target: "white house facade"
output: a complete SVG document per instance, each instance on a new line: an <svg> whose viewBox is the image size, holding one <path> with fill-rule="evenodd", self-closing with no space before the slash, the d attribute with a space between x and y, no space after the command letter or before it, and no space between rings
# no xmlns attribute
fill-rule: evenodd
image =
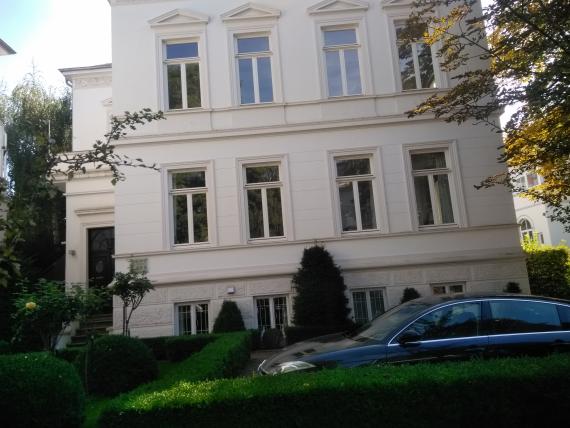
<svg viewBox="0 0 570 428"><path fill-rule="evenodd" d="M164 111L166 120L146 124L116 143L118 152L156 164L159 170L125 168L126 180L113 187L106 171L92 171L67 183L67 282L84 283L113 268L126 272L130 261L146 270L155 287L132 317L131 330L137 337L210 332L223 300L236 300L248 328L280 328L292 322L294 289L291 281L305 248L316 242L325 246L343 271L353 319L362 322L399 303L405 287L414 287L423 295L469 291L501 291L509 280L529 289L511 195L501 187L478 191L472 186L501 168L496 161L499 138L485 127L448 125L427 116L409 120L405 112L429 95L452 84L449 76L440 71L429 47L420 42L406 45L398 42L398 27L409 12L409 2L346 0L273 0L245 4L239 0L112 0L113 64L62 70L73 88L73 149L86 150L108 130L109 116L146 107ZM114 330L121 328L120 302L114 302ZM103 256L112 249L113 258Z"/></svg>

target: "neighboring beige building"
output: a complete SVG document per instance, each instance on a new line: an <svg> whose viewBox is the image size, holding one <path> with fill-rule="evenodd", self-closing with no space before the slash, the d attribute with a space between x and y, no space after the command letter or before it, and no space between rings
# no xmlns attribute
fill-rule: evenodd
<svg viewBox="0 0 570 428"><path fill-rule="evenodd" d="M67 183L67 282L88 282L88 277L103 283L113 268L125 272L131 259L146 267L156 289L146 297L131 321L133 335L152 336L209 332L224 299L236 300L248 328L281 327L291 322L294 290L290 279L298 267L304 248L318 242L326 246L344 272L353 319L361 322L399 303L404 287L415 287L422 295L467 291L502 290L509 280L529 289L511 195L506 188L474 190L483 177L497 173L496 149L501 139L484 126L455 126L425 116L410 120L405 112L433 93L452 84L450 76L439 70L430 49L420 42L410 45L398 44L398 26L409 12L409 2L346 0L267 0L260 4L238 1L184 0L112 0L113 64L61 70L73 87L73 149L86 150L106 132L110 115L147 108L164 110L167 119L141 127L116 144L119 152L157 164L160 170L124 169L127 179L113 188L105 171L90 172ZM119 302L115 302L114 329L119 331L122 317Z"/></svg>

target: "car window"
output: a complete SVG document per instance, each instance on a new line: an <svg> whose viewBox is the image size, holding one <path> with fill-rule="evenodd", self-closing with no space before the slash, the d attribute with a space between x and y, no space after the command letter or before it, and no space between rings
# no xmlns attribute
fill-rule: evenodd
<svg viewBox="0 0 570 428"><path fill-rule="evenodd" d="M491 311L492 329L494 334L524 333L529 332L555 331L560 329L560 322L557 310L555 305L549 303L528 301L505 300L489 301Z"/></svg>
<svg viewBox="0 0 570 428"><path fill-rule="evenodd" d="M430 340L465 337L470 337L479 335L479 328L481 320L481 304L476 302L452 305L436 310L424 316L413 323L406 331L412 330L420 335L421 340Z"/></svg>
<svg viewBox="0 0 570 428"><path fill-rule="evenodd" d="M386 312L354 332L350 337L359 338L381 340L386 340L389 334L407 321L417 316L423 311L429 308L430 305L425 303L412 301L395 307Z"/></svg>
<svg viewBox="0 0 570 428"><path fill-rule="evenodd" d="M562 329L566 330L570 330L570 308L569 306L557 305L558 312L562 326Z"/></svg>

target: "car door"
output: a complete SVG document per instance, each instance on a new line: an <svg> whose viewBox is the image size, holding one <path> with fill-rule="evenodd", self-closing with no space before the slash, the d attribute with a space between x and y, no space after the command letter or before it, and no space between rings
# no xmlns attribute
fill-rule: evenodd
<svg viewBox="0 0 570 428"><path fill-rule="evenodd" d="M462 360L485 354L488 342L488 338L481 329L482 311L481 301L472 301L451 304L435 309L416 320L396 335L389 343L387 351L387 362L415 362L453 360Z"/></svg>
<svg viewBox="0 0 570 428"><path fill-rule="evenodd" d="M527 355L534 356L547 354L556 350L566 350L570 341L570 332L562 328L558 309L555 303L531 300L507 299L498 299L488 301L490 317L489 346L489 355L493 357Z"/></svg>

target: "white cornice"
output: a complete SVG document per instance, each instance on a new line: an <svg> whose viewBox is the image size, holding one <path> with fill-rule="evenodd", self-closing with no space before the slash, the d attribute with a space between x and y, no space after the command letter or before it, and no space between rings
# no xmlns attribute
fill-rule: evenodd
<svg viewBox="0 0 570 428"><path fill-rule="evenodd" d="M360 11L361 12L368 10L369 6L367 2L360 0L325 0L318 3L307 9L307 12L311 15L328 14L332 13Z"/></svg>
<svg viewBox="0 0 570 428"><path fill-rule="evenodd" d="M145 4L165 2L171 2L174 0L107 0L111 7L112 6L118 6L140 4Z"/></svg>
<svg viewBox="0 0 570 428"><path fill-rule="evenodd" d="M76 209L74 213L78 216L94 215L109 214L113 214L114 212L114 208L115 207L112 206L108 207L100 207L92 208Z"/></svg>
<svg viewBox="0 0 570 428"><path fill-rule="evenodd" d="M148 22L151 27L159 27L179 25L206 24L209 22L209 16L189 10L181 9L175 9L150 20Z"/></svg>
<svg viewBox="0 0 570 428"><path fill-rule="evenodd" d="M251 2L229 11L221 15L221 18L224 22L240 20L244 20L267 19L267 18L276 19L280 17L281 11L277 9Z"/></svg>

